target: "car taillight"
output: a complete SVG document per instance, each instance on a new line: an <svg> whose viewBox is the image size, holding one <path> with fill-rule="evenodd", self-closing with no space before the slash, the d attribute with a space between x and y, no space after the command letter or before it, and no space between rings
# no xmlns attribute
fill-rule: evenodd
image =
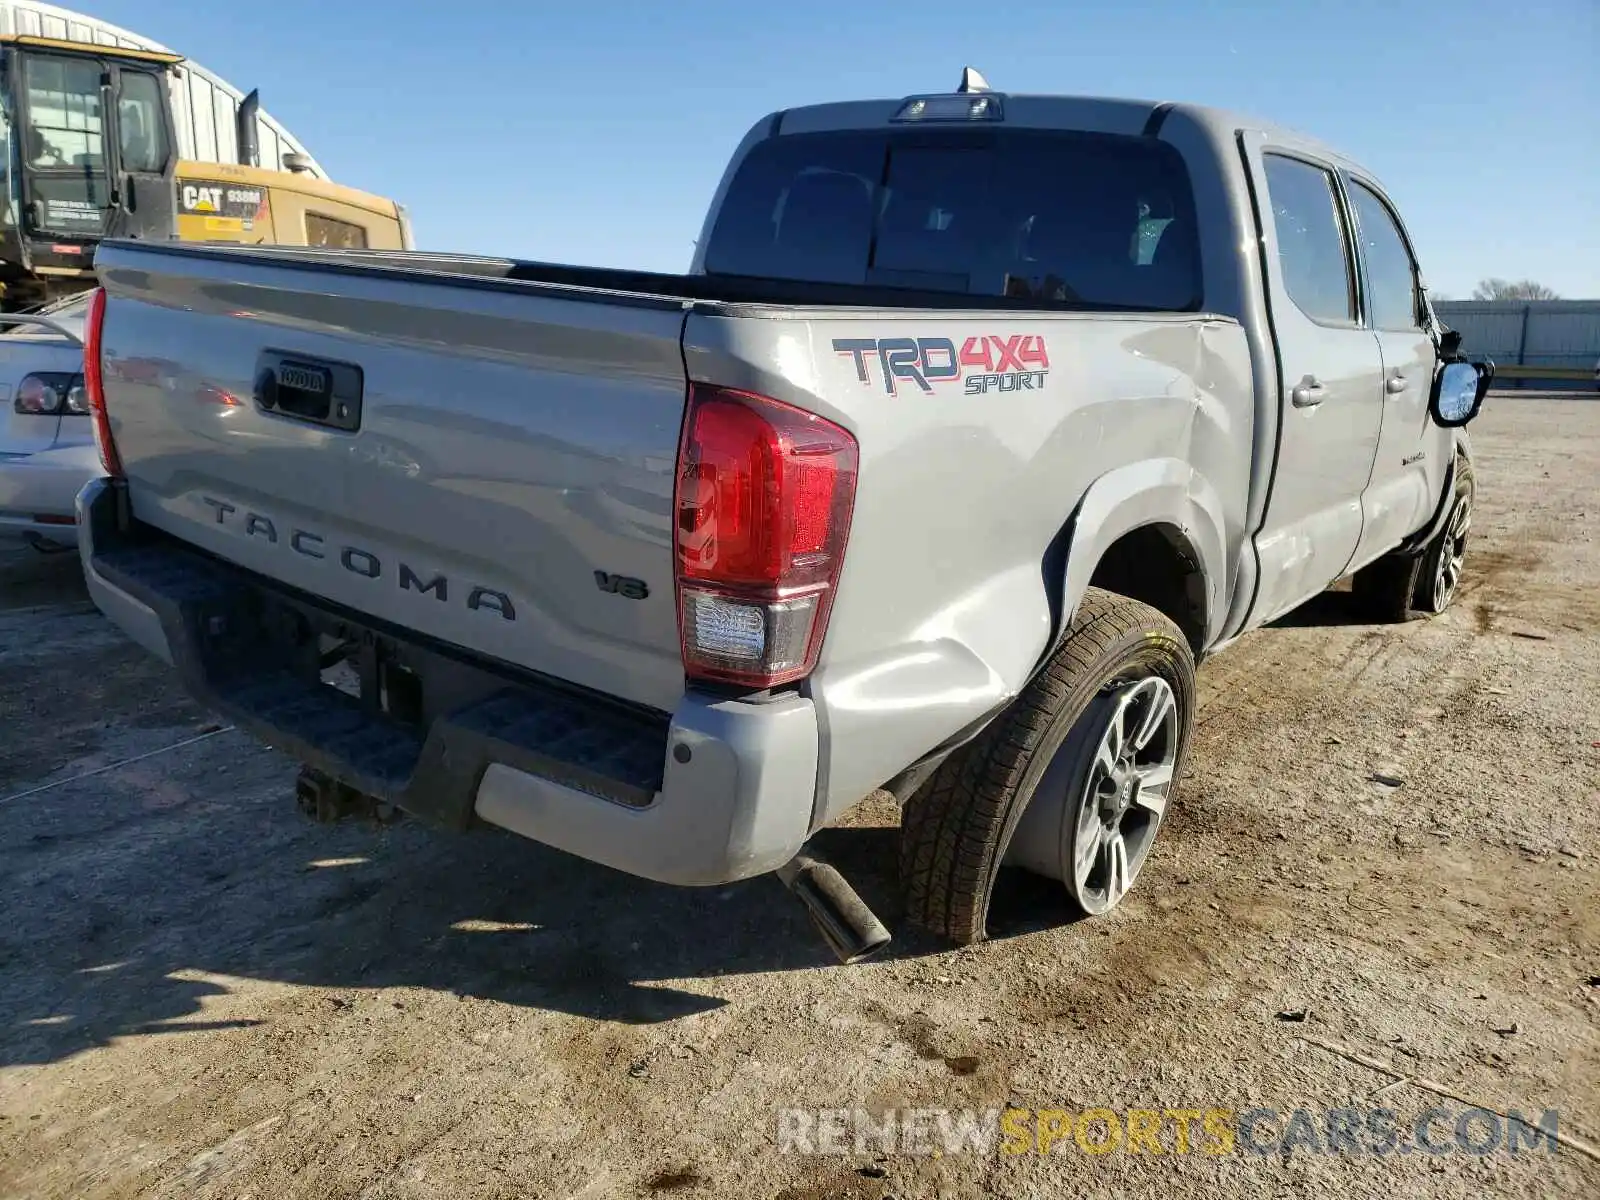
<svg viewBox="0 0 1600 1200"><path fill-rule="evenodd" d="M13 406L18 413L29 415L83 415L88 412L86 396L80 375L56 372L29 373L19 384Z"/></svg>
<svg viewBox="0 0 1600 1200"><path fill-rule="evenodd" d="M19 413L30 415L57 415L62 411L63 399L61 391L54 381L33 373L22 380L18 387L13 408Z"/></svg>
<svg viewBox="0 0 1600 1200"><path fill-rule="evenodd" d="M675 497L676 579L683 663L688 677L767 688L806 676L816 664L844 554L855 493L859 449L853 435L830 421L770 398L718 387L692 384L679 455Z"/></svg>
<svg viewBox="0 0 1600 1200"><path fill-rule="evenodd" d="M64 414L73 415L87 415L90 411L87 391L83 383L83 379L81 375L74 377L69 385L63 410Z"/></svg>
<svg viewBox="0 0 1600 1200"><path fill-rule="evenodd" d="M122 476L122 468L112 436L106 409L103 381L102 340L106 301L105 288L96 288L91 295L87 308L85 323L83 381L89 408L92 415L95 440L104 469L109 476Z"/></svg>

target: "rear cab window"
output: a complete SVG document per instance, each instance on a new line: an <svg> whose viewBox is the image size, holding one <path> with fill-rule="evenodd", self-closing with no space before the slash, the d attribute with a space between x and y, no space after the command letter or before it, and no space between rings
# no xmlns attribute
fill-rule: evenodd
<svg viewBox="0 0 1600 1200"><path fill-rule="evenodd" d="M1001 297L1067 306L1166 311L1197 311L1203 298L1192 192L1182 158L1172 146L1143 137L1026 130L923 129L784 135L757 144L740 164L725 194L703 258L707 273Z"/></svg>

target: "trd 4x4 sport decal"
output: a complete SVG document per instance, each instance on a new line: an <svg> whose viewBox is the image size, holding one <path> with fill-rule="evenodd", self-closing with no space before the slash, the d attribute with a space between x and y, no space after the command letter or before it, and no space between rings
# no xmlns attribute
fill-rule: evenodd
<svg viewBox="0 0 1600 1200"><path fill-rule="evenodd" d="M852 357L860 383L872 383L874 362L887 394L897 394L897 382L911 382L925 394L958 380L964 380L964 393L970 395L1042 388L1050 365L1043 335L969 336L958 351L952 339L939 337L855 338L832 339L834 352Z"/></svg>

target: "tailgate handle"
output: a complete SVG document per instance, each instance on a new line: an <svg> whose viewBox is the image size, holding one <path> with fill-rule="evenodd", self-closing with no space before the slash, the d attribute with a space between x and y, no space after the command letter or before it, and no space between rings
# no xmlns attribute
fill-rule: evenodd
<svg viewBox="0 0 1600 1200"><path fill-rule="evenodd" d="M260 410L289 419L346 431L356 431L360 425L364 374L359 366L269 348L258 356L254 377L254 398Z"/></svg>

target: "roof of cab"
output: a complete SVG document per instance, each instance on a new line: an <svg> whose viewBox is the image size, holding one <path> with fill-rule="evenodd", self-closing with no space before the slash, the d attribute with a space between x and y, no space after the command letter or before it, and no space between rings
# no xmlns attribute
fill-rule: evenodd
<svg viewBox="0 0 1600 1200"><path fill-rule="evenodd" d="M1303 150L1332 163L1370 173L1346 154L1301 131L1245 114L1204 105L1117 97L1011 93L997 89L991 93L1003 101L1005 126L1016 128L1069 128L1111 133L1139 134L1147 131L1154 116L1182 114L1220 140L1230 139L1239 131L1260 132L1267 140ZM813 132L886 125L907 101L908 97L826 103L789 109L772 115L768 135Z"/></svg>

